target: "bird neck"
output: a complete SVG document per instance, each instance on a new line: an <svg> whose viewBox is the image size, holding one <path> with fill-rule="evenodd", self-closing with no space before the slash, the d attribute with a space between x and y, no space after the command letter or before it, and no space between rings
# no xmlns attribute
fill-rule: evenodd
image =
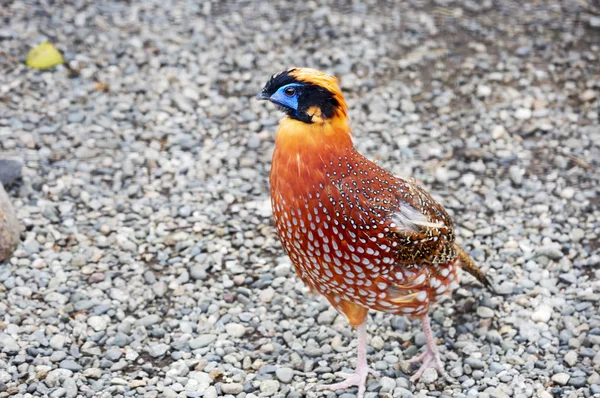
<svg viewBox="0 0 600 398"><path fill-rule="evenodd" d="M346 117L337 117L326 119L318 118L314 123L307 123L288 117L281 120L276 134L275 143L274 161L289 158L287 163L292 162L312 163L312 159L321 159L323 163L353 148L352 134Z"/></svg>
<svg viewBox="0 0 600 398"><path fill-rule="evenodd" d="M351 131L346 118L334 118L312 123L307 123L287 117L281 121L276 136L270 178L272 195L275 191L280 195L289 196L288 200L295 200L303 195L307 189L319 183L326 183L327 179L325 168L333 162L337 162L339 156L345 156L353 150Z"/></svg>

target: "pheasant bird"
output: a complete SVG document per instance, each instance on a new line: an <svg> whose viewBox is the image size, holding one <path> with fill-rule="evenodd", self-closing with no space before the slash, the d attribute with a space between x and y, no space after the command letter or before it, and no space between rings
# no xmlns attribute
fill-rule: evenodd
<svg viewBox="0 0 600 398"><path fill-rule="evenodd" d="M336 78L312 69L293 68L271 77L257 98L274 102L285 114L277 131L270 178L272 204L275 226L282 244L293 264L296 272L312 291L324 295L334 308L345 315L358 332L358 356L355 374L337 374L346 381L316 388L338 390L357 385L359 398L364 395L367 375L370 371L366 359L366 316L369 309L421 319L428 346L423 353L408 363L423 363L412 379L417 380L430 366L444 373L427 313L431 304L458 286L458 272L461 266L489 286L489 281L468 256L455 242L453 223L446 211L421 187L413 182L396 177L363 156L354 147L345 101Z"/></svg>

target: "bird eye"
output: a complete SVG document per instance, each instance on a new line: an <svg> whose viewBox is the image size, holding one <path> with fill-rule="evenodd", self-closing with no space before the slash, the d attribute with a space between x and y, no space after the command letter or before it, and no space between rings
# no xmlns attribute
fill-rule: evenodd
<svg viewBox="0 0 600 398"><path fill-rule="evenodd" d="M292 97L294 94L295 96L296 91L294 87L287 87L284 91L284 92L287 96Z"/></svg>

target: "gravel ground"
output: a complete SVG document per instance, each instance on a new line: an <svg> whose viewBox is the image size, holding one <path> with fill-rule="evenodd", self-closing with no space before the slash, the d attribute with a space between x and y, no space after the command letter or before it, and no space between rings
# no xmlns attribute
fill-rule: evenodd
<svg viewBox="0 0 600 398"><path fill-rule="evenodd" d="M425 343L419 324L380 313L371 313L369 360L383 377L369 380L367 397L600 397L600 60L600 6L582 1L409 1L395 6L382 1L325 6L312 2L220 2L216 4L151 0L138 2L80 0L71 5L10 1L0 11L0 157L22 160L22 179L8 190L24 230L21 244L11 259L0 266L0 396L100 397L337 396L309 390L314 384L332 380L334 371L354 366L354 331L323 300L308 295L287 261L273 229L268 193L268 175L278 114L272 107L252 99L270 75L292 65L320 68L340 76L360 150L394 172L421 180L456 218L460 239L495 282L498 295L483 290L469 276L454 295L433 308L432 319L448 373L458 381L450 383L430 377L414 385L401 364ZM23 66L28 50L48 37L63 52L70 65L39 72ZM343 392L343 398L351 398L356 389Z"/></svg>

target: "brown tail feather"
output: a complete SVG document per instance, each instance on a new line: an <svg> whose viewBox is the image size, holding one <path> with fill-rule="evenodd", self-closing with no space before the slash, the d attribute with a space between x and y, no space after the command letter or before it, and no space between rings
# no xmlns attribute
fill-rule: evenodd
<svg viewBox="0 0 600 398"><path fill-rule="evenodd" d="M455 245L457 252L462 264L462 269L463 269L472 275L481 283L488 289L495 294L495 290L490 280L477 266L466 252L457 244Z"/></svg>

